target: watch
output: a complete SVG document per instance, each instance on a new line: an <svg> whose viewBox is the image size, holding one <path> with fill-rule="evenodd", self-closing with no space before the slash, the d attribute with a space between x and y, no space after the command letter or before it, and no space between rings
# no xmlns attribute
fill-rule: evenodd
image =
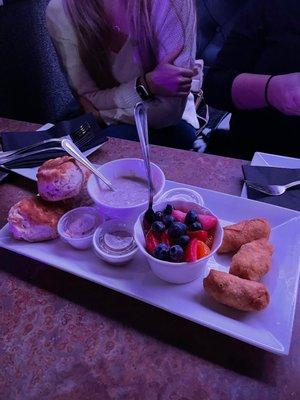
<svg viewBox="0 0 300 400"><path fill-rule="evenodd" d="M136 82L135 89L138 94L142 100L149 100L153 98L153 97L147 85L143 83L141 77L136 78Z"/></svg>

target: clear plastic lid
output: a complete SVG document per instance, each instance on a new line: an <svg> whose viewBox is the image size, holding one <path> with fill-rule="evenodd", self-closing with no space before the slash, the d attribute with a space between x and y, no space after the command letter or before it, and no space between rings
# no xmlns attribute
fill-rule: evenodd
<svg viewBox="0 0 300 400"><path fill-rule="evenodd" d="M115 219L116 220L108 220L104 223L99 231L95 240L95 245L100 252L104 254L113 259L119 257L120 259L124 256L128 255L136 249L136 244L133 237L133 222L123 221Z"/></svg>
<svg viewBox="0 0 300 400"><path fill-rule="evenodd" d="M191 189L182 187L183 188L177 188L171 189L167 191L160 197L159 202L163 201L174 200L182 200L194 202L202 206L205 204L201 195L195 191Z"/></svg>

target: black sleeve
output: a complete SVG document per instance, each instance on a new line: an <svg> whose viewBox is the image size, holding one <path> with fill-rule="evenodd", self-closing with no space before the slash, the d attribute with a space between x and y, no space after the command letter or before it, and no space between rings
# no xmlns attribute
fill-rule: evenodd
<svg viewBox="0 0 300 400"><path fill-rule="evenodd" d="M263 49L265 40L264 4L265 0L251 0L245 7L237 20L233 29L226 40L217 58L215 65L210 68L204 80L203 90L206 102L210 105L221 110L233 111L235 108L231 96L231 90L232 84L237 75L244 73L251 73L257 60Z"/></svg>

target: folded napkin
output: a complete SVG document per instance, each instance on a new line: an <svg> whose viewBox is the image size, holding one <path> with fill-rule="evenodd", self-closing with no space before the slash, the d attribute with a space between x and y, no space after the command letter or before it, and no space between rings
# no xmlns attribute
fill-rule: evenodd
<svg viewBox="0 0 300 400"><path fill-rule="evenodd" d="M87 122L90 126L89 137L90 135L89 141L82 146L80 146L80 151L85 151L101 144L107 141L107 137L103 134L103 130L99 126L97 121L92 114L85 114L71 120L62 121L45 131L21 132L2 132L1 135L2 147L3 151L15 150L47 139L58 138L69 135L72 137L72 133L78 129L82 124ZM51 147L59 147L61 143L51 143L39 147L38 149L49 148L49 151L40 155L28 156L25 155L15 161L4 163L5 167L10 168L25 168L38 166L48 159L58 157L66 154L64 150L51 150Z"/></svg>
<svg viewBox="0 0 300 400"><path fill-rule="evenodd" d="M0 167L0 183L8 176L9 172L3 168Z"/></svg>
<svg viewBox="0 0 300 400"><path fill-rule="evenodd" d="M243 165L243 171L245 180L251 181L258 184L265 185L284 185L294 181L300 180L300 169L295 169L270 167ZM248 198L268 203L287 208L293 209L300 212L300 187L296 185L296 187L289 189L283 194L279 196L270 196L255 190L249 187L247 189Z"/></svg>

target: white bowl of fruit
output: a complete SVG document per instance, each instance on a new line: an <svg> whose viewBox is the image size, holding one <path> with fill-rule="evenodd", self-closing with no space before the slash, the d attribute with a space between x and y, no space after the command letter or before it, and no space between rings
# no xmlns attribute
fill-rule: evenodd
<svg viewBox="0 0 300 400"><path fill-rule="evenodd" d="M165 281L178 284L187 283L204 276L207 262L216 252L222 243L223 235L223 230L217 217L208 209L196 203L182 200L175 200L158 203L153 206L154 214L148 213L146 219L143 212L137 220L134 227L134 236L137 245L147 259L153 273L158 277Z"/></svg>

